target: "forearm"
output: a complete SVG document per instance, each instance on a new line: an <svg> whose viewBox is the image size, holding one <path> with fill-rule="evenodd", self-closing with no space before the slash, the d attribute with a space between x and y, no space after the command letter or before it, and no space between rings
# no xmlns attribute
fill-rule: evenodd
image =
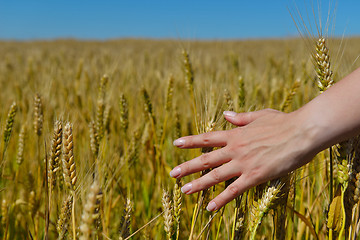
<svg viewBox="0 0 360 240"><path fill-rule="evenodd" d="M359 68L304 106L294 113L297 117L299 121L302 121L302 125L309 134L308 135L314 143L314 151L318 152L334 144L355 136L360 134L360 68Z"/></svg>
<svg viewBox="0 0 360 240"><path fill-rule="evenodd" d="M183 148L221 147L221 148L183 163L173 169L170 174L172 177L181 178L190 174L212 168L214 169L207 174L184 185L182 191L188 195L208 188L216 184L230 179L234 177L239 177L221 193L210 202L207 208L210 211L217 210L246 190L261 183L283 176L310 161L320 151L336 143L360 134L360 69L358 69L304 106L298 110L288 114L269 109L254 112L242 113L224 112L226 120L239 127L226 131L217 131L199 135L183 137L174 141L175 146Z"/></svg>

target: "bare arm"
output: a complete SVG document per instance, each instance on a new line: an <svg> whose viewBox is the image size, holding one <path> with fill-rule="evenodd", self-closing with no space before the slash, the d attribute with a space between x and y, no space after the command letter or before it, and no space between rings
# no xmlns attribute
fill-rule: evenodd
<svg viewBox="0 0 360 240"><path fill-rule="evenodd" d="M231 130L212 132L198 135L183 137L174 141L174 145L181 148L224 147L176 166L169 174L173 177L179 178L210 168L218 167L207 174L183 186L182 191L188 194L197 192L234 177L240 177L211 201L206 209L210 211L216 210L223 206L248 189L269 180L283 176L289 172L296 169L312 160L315 155L322 150L336 143L360 134L360 68L359 68L316 98L301 108L291 113L283 113L270 109L246 113L224 112L225 119L239 127Z"/></svg>

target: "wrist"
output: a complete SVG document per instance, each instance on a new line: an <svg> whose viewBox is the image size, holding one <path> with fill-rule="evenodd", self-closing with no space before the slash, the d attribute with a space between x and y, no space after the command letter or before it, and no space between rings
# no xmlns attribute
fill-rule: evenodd
<svg viewBox="0 0 360 240"><path fill-rule="evenodd" d="M304 145L308 150L309 154L314 155L336 143L336 138L334 128L328 118L327 113L320 111L311 104L308 104L303 107L292 113L297 122L298 127L299 126L298 130L302 136Z"/></svg>
<svg viewBox="0 0 360 240"><path fill-rule="evenodd" d="M295 123L294 135L295 151L297 152L296 157L296 163L295 168L297 168L308 163L321 151L327 147L323 143L324 138L320 135L323 133L321 124L316 118L312 116L308 109L304 108L300 108L300 109L296 111L291 113L291 118Z"/></svg>

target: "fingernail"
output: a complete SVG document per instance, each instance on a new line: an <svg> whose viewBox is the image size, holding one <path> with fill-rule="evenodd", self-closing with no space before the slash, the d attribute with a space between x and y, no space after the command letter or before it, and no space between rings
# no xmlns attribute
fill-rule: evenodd
<svg viewBox="0 0 360 240"><path fill-rule="evenodd" d="M184 145L185 144L185 140L183 139L178 139L174 141L173 144L174 145L178 147L180 147Z"/></svg>
<svg viewBox="0 0 360 240"><path fill-rule="evenodd" d="M230 117L234 117L238 114L236 112L230 111L225 111L222 113L226 116Z"/></svg>
<svg viewBox="0 0 360 240"><path fill-rule="evenodd" d="M210 213L210 211L214 211L216 208L217 207L215 202L211 201L206 208L208 212L209 211Z"/></svg>
<svg viewBox="0 0 360 240"><path fill-rule="evenodd" d="M170 176L174 178L178 177L181 173L181 168L180 167L176 167L171 171L170 172Z"/></svg>
<svg viewBox="0 0 360 240"><path fill-rule="evenodd" d="M192 187L192 183L188 183L184 185L181 189L182 192L185 193L189 193L187 192L191 191Z"/></svg>

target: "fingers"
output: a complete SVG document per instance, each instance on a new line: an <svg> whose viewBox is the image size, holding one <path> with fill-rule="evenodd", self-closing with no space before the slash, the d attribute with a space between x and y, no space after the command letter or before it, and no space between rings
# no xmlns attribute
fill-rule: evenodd
<svg viewBox="0 0 360 240"><path fill-rule="evenodd" d="M218 147L225 146L226 144L227 136L227 132L225 131L218 131L214 132L210 132L197 135L189 136L180 138L174 141L174 145L180 148L192 148L213 147Z"/></svg>
<svg viewBox="0 0 360 240"><path fill-rule="evenodd" d="M231 158L226 148L222 148L211 152L203 154L200 156L184 163L174 168L170 173L170 177L180 178L188 175L194 173L211 168L213 168L221 165L230 161L232 159Z"/></svg>
<svg viewBox="0 0 360 240"><path fill-rule="evenodd" d="M242 126L246 125L250 123L258 118L270 113L275 112L276 112L276 110L270 109L265 109L263 110L251 112L237 113L229 111L225 111L224 114L224 118L225 116L226 120L233 124L238 126Z"/></svg>
<svg viewBox="0 0 360 240"><path fill-rule="evenodd" d="M184 185L181 189L183 193L190 194L206 189L214 185L240 175L240 173L239 169L234 168L230 162L219 167L214 169L205 175L191 182Z"/></svg>
<svg viewBox="0 0 360 240"><path fill-rule="evenodd" d="M246 176L242 175L236 180L231 184L222 192L216 197L211 201L209 203L206 209L209 211L215 211L219 209L237 197L248 189L252 187L246 180Z"/></svg>

